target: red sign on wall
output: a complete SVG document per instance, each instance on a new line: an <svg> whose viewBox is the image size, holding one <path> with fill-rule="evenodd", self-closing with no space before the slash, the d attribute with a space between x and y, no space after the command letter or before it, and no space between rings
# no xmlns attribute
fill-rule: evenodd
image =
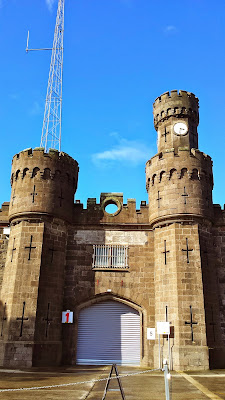
<svg viewBox="0 0 225 400"><path fill-rule="evenodd" d="M62 323L73 323L73 312L69 310L62 312Z"/></svg>

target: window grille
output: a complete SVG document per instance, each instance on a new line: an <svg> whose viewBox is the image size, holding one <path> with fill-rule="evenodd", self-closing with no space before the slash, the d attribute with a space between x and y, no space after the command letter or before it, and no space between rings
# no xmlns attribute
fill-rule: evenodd
<svg viewBox="0 0 225 400"><path fill-rule="evenodd" d="M94 252L93 255L93 262L92 267L95 268L99 268L106 269L104 268L115 269L128 269L128 246L116 245L93 245Z"/></svg>

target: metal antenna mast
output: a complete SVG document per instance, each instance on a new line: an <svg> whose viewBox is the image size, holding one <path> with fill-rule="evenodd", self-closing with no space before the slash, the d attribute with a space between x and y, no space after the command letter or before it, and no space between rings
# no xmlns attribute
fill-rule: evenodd
<svg viewBox="0 0 225 400"><path fill-rule="evenodd" d="M47 48L39 49L28 49L29 35L29 30L28 33L26 51L43 50L52 50L51 62L50 67L47 92L45 106L40 147L44 147L46 153L51 148L57 149L61 152L61 128L62 106L62 88L63 66L63 47L64 25L64 6L65 0L58 0L58 6L57 15L55 28L53 45L52 49Z"/></svg>
<svg viewBox="0 0 225 400"><path fill-rule="evenodd" d="M46 99L45 108L42 131L41 142L40 146L45 148L45 153L51 148L57 149L61 152L61 127L62 105L62 88L63 66L63 46L64 24L64 0L59 0L57 14L56 22L50 67Z"/></svg>

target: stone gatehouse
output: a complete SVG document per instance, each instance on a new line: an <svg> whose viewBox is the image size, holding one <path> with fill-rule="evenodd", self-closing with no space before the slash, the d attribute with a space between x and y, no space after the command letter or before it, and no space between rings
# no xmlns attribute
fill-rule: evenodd
<svg viewBox="0 0 225 400"><path fill-rule="evenodd" d="M0 365L10 367L74 364L107 364L114 363L155 367L159 366L158 336L153 340L147 340L147 328L155 328L158 321L168 321L170 325L170 337L161 337L161 357L170 357L172 369L206 369L210 367L225 367L225 211L212 202L213 176L211 158L199 150L197 129L199 120L198 100L193 93L173 90L165 93L156 99L153 106L155 128L158 135L158 153L146 163L146 186L149 197L149 204L143 201L137 210L135 199L128 199L125 205L122 193L102 193L98 202L93 198L87 199L87 209L78 200L74 200L78 178L78 163L68 155L53 149L46 153L43 148L27 149L13 156L11 180L12 190L10 203L3 203L0 213L0 282L1 286L0 309ZM73 323L62 324L62 311L70 310L73 314ZM117 210L113 213L107 212L108 204L114 204Z"/></svg>

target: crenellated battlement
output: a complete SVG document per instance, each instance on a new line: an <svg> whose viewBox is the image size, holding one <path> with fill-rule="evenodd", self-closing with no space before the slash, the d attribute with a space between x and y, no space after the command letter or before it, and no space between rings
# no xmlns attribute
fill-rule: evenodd
<svg viewBox="0 0 225 400"><path fill-rule="evenodd" d="M218 211L223 213L225 210L225 204L224 204L222 209L222 206L219 204L214 204L213 206L215 210L219 210Z"/></svg>
<svg viewBox="0 0 225 400"><path fill-rule="evenodd" d="M67 154L50 148L49 153L45 153L43 148L38 148L33 149L29 148L22 151L14 156L12 162L11 184L12 188L12 192L9 212L10 220L19 216L27 214L46 214L54 215L70 220L73 208L74 196L77 187L78 175L79 170L77 161Z"/></svg>
<svg viewBox="0 0 225 400"><path fill-rule="evenodd" d="M182 180L182 178L187 178L193 181L204 181L210 187L211 191L213 187L212 160L211 157L200 151L195 149L178 148L178 153L175 153L174 149L171 149L162 153L159 153L152 157L146 164L146 186L147 192L150 187L162 182L162 181L174 179Z"/></svg>
<svg viewBox="0 0 225 400"><path fill-rule="evenodd" d="M224 226L225 226L225 203L223 207L223 209L220 204L214 204L213 207L214 211L215 225Z"/></svg>
<svg viewBox="0 0 225 400"><path fill-rule="evenodd" d="M23 180L28 177L32 179L33 177L39 178L45 180L50 180L48 179L63 181L65 180L69 183L74 184L77 179L78 168L78 164L76 160L75 160L66 153L60 152L54 149L50 149L49 153L45 153L43 148L37 148L33 149L29 148L24 150L17 154L13 158L12 163L11 186L15 182L19 180Z"/></svg>
<svg viewBox="0 0 225 400"><path fill-rule="evenodd" d="M9 206L9 202L5 202L2 205L1 209L0 207L0 223L8 223Z"/></svg>
<svg viewBox="0 0 225 400"><path fill-rule="evenodd" d="M96 198L88 198L87 201L87 207L85 208L83 204L83 203L80 202L80 200L76 200L75 203L75 207L79 208L83 210L88 210L92 209L93 206L98 208L102 208L102 207L101 203L98 203ZM126 209L133 208L131 209L136 211L134 212L140 213L141 209L148 207L146 201L141 201L140 206L138 209L136 206L136 199L127 199L127 203L124 203L122 204L122 208L128 208ZM106 214L110 215L110 214L106 212Z"/></svg>
<svg viewBox="0 0 225 400"><path fill-rule="evenodd" d="M212 165L213 165L211 157L197 149L191 149L179 147L176 153L174 148L169 149L163 152L158 153L149 160L146 164L146 173L149 168L152 170L159 170L168 169L168 163L174 165L178 165L177 170L181 171L184 167L189 171L193 170L193 168L197 168L199 177L206 175L210 176L212 173ZM189 164L191 159L191 165Z"/></svg>
<svg viewBox="0 0 225 400"><path fill-rule="evenodd" d="M33 148L35 149L29 148L25 149L19 153L15 154L12 161L13 162L16 160L23 159L29 157L38 159L42 156L49 159L57 160L57 159L61 161L63 160L72 164L77 163L73 158L66 153L62 152L60 152L56 149L49 149L49 152L47 153L44 152L44 148L40 147Z"/></svg>
<svg viewBox="0 0 225 400"><path fill-rule="evenodd" d="M156 221L179 214L182 215L188 215L206 216L211 220L213 216L212 199L213 180L212 167L212 162L211 157L196 149L189 149L186 147L178 147L177 152L173 148L157 154L146 163L146 188L149 195L149 205L150 221Z"/></svg>
<svg viewBox="0 0 225 400"><path fill-rule="evenodd" d="M178 97L180 98L181 97L185 99L187 98L190 99L191 97L192 101L197 101L198 103L198 99L193 93L183 90L172 90L170 91L164 92L164 93L156 98L154 104L155 105L162 102L168 101L168 98L175 99Z"/></svg>
<svg viewBox="0 0 225 400"><path fill-rule="evenodd" d="M175 90L171 90L170 92L166 92L157 98L156 99L153 105L154 123L155 129L157 130L159 122L162 122L172 116L178 118L187 117L192 120L198 125L199 121L199 101L197 97L192 93L186 91L180 90L179 91Z"/></svg>
<svg viewBox="0 0 225 400"><path fill-rule="evenodd" d="M100 223L113 224L118 225L116 224L148 223L148 206L145 201L141 201L140 208L136 209L136 199L128 199L126 204L123 201L123 193L101 193L100 200L99 204L95 198L87 198L87 205L86 209L77 199L74 205L74 223L81 223L86 225ZM117 206L117 211L110 213L106 211L106 207L110 204L113 204Z"/></svg>

